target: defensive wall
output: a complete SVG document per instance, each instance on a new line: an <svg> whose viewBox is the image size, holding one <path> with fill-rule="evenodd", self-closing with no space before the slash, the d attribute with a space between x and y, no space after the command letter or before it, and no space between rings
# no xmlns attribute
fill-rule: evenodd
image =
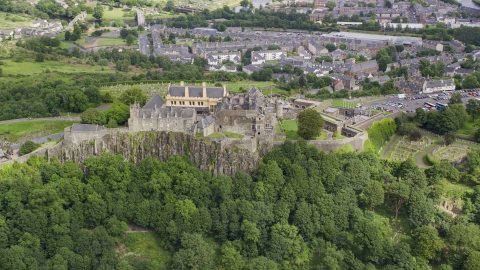
<svg viewBox="0 0 480 270"><path fill-rule="evenodd" d="M351 137L340 140L312 140L306 141L307 143L315 146L325 151L333 151L343 147L346 145L350 145L353 146L354 150L363 151L365 142L368 138L368 134L366 132L362 132L353 137ZM274 146L279 146L283 144L283 142L274 142ZM294 143L297 141L291 141Z"/></svg>

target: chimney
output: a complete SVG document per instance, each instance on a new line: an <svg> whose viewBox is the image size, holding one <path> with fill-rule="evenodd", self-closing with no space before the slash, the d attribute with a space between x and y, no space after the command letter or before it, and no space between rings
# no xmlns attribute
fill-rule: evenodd
<svg viewBox="0 0 480 270"><path fill-rule="evenodd" d="M202 86L203 90L202 97L205 97L203 98L207 97L206 84L205 82L202 82Z"/></svg>
<svg viewBox="0 0 480 270"><path fill-rule="evenodd" d="M226 85L223 85L223 96L226 96L227 94L227 92Z"/></svg>
<svg viewBox="0 0 480 270"><path fill-rule="evenodd" d="M186 86L185 89L185 98L188 98L189 96L188 86Z"/></svg>
<svg viewBox="0 0 480 270"><path fill-rule="evenodd" d="M184 86L184 81L181 81L180 84L180 86Z"/></svg>

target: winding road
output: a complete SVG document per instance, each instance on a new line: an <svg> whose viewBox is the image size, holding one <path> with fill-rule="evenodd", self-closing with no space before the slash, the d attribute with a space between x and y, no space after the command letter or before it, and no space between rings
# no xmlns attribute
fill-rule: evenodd
<svg viewBox="0 0 480 270"><path fill-rule="evenodd" d="M27 118L15 119L0 121L0 124L6 124L23 122L36 121L81 121L81 118L78 116L57 116L59 117L40 118Z"/></svg>

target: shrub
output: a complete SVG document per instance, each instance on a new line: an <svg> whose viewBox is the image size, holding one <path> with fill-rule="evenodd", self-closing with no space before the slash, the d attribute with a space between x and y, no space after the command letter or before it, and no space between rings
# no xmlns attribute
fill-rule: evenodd
<svg viewBox="0 0 480 270"><path fill-rule="evenodd" d="M422 135L420 131L417 130L410 134L410 140L414 141L418 141L418 140L422 139Z"/></svg>
<svg viewBox="0 0 480 270"><path fill-rule="evenodd" d="M27 141L23 144L22 144L19 150L19 154L20 156L28 154L39 148L40 146L39 144L35 143L32 141Z"/></svg>

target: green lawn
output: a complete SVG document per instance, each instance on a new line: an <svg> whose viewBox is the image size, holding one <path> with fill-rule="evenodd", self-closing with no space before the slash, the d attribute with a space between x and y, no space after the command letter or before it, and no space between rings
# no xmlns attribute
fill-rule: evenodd
<svg viewBox="0 0 480 270"><path fill-rule="evenodd" d="M29 75L37 73L41 73L48 69L51 71L56 71L70 73L83 72L103 72L107 73L116 72L114 68L105 67L103 71L101 71L102 67L98 66L79 65L75 65L64 62L51 61L39 62L23 62L19 63L8 60L4 60L5 65L2 66L3 72L6 75Z"/></svg>
<svg viewBox="0 0 480 270"><path fill-rule="evenodd" d="M463 138L469 138L473 139L474 137L475 132L477 131L478 127L475 122L468 121L457 133L458 137Z"/></svg>
<svg viewBox="0 0 480 270"><path fill-rule="evenodd" d="M236 133L230 132L224 132L222 133L228 137L233 138L244 138L244 135Z"/></svg>
<svg viewBox="0 0 480 270"><path fill-rule="evenodd" d="M269 64L274 64L278 63L278 60L266 60L266 63Z"/></svg>
<svg viewBox="0 0 480 270"><path fill-rule="evenodd" d="M222 138L226 137L221 133L215 132L211 134L206 137L213 138Z"/></svg>
<svg viewBox="0 0 480 270"><path fill-rule="evenodd" d="M282 124L286 134L286 138L290 140L297 140L301 138L297 133L298 129L298 124L296 120L293 120L283 119ZM322 131L320 136L315 138L314 140L325 140L327 136L326 132Z"/></svg>
<svg viewBox="0 0 480 270"><path fill-rule="evenodd" d="M104 6L104 13L102 19L103 20L107 19L108 20L113 19L113 20L117 19L130 18L128 19L135 18L131 16L127 17L124 17L125 10L123 12L121 8L112 8L114 9L110 11L108 7ZM92 14L88 14L87 17L88 18L93 18Z"/></svg>
<svg viewBox="0 0 480 270"><path fill-rule="evenodd" d="M61 41L63 42L61 42L59 47L63 49L68 49L71 45L71 43L65 42Z"/></svg>
<svg viewBox="0 0 480 270"><path fill-rule="evenodd" d="M243 87L243 91L245 91L245 92L249 90L254 86L258 88L260 88L269 86L273 86L276 85L272 82L265 82L247 81L240 81L236 82L232 82L234 83L226 82L222 82L222 84L226 84L227 88L230 92L236 93L243 92L239 89Z"/></svg>
<svg viewBox="0 0 480 270"><path fill-rule="evenodd" d="M126 247L126 251L134 253L135 256L139 256L144 259L147 259L155 261L160 265L162 269L166 267L171 259L170 253L162 248L161 241L157 233L153 232L143 232L141 233L129 233L125 235L124 243Z"/></svg>
<svg viewBox="0 0 480 270"><path fill-rule="evenodd" d="M206 137L213 138L223 138L227 137L234 138L244 138L244 135L236 133L230 132L225 132L221 133L215 132Z"/></svg>
<svg viewBox="0 0 480 270"><path fill-rule="evenodd" d="M361 102L353 101L345 101L342 99L334 99L336 100L332 100L332 106L339 107L351 108L355 108L356 105Z"/></svg>
<svg viewBox="0 0 480 270"><path fill-rule="evenodd" d="M111 46L122 45L126 45L125 41L119 38L114 39L114 38L107 39L101 38L97 41L98 46ZM134 45L136 43L135 41Z"/></svg>
<svg viewBox="0 0 480 270"><path fill-rule="evenodd" d="M78 45L83 46L85 45L85 37L78 39L76 42Z"/></svg>
<svg viewBox="0 0 480 270"><path fill-rule="evenodd" d="M6 140L10 142L16 142L22 137L28 134L36 133L44 131L49 134L61 132L65 129L63 128L70 126L75 123L78 123L78 121L49 121L44 120L40 121L31 121L15 123L4 124L0 124L0 138Z"/></svg>
<svg viewBox="0 0 480 270"><path fill-rule="evenodd" d="M13 29L17 27L24 26L29 27L31 22L35 21L35 19L34 18L24 14L15 14L3 12L0 12L0 29Z"/></svg>
<svg viewBox="0 0 480 270"><path fill-rule="evenodd" d="M277 132L282 132L280 124L277 123L275 126L276 133Z"/></svg>

